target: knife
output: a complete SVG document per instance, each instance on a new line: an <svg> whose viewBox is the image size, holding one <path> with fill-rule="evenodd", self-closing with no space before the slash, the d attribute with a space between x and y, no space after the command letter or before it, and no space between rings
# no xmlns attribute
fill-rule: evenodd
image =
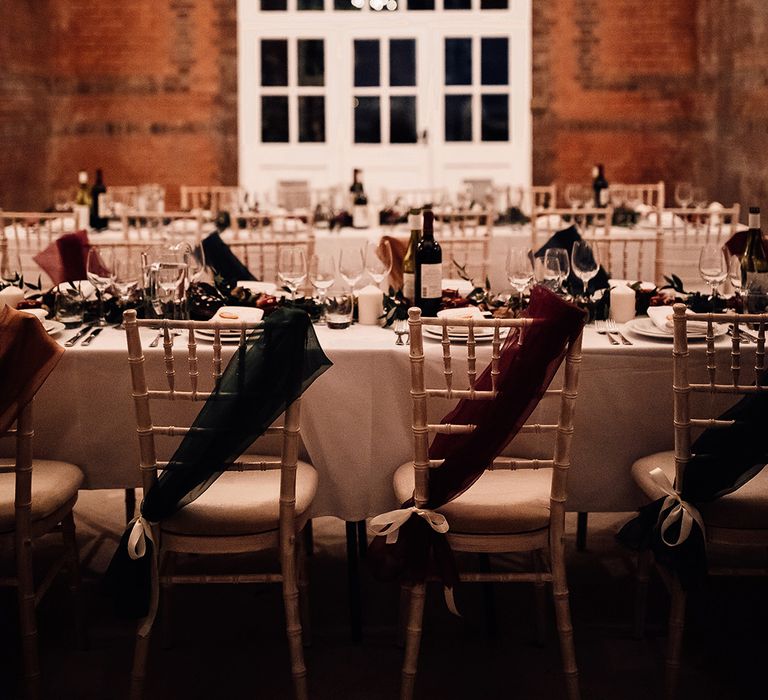
<svg viewBox="0 0 768 700"><path fill-rule="evenodd" d="M71 347L76 344L79 340L89 333L93 327L92 325L87 325L82 328L73 336L67 340L64 344L65 347Z"/></svg>
<svg viewBox="0 0 768 700"><path fill-rule="evenodd" d="M94 338L98 336L103 329L102 327L95 327L89 336L84 339L81 343L81 347L89 345L94 339Z"/></svg>

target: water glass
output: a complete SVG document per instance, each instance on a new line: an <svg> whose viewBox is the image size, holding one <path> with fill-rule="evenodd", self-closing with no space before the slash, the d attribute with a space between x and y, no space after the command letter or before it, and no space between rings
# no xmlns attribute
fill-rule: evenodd
<svg viewBox="0 0 768 700"><path fill-rule="evenodd" d="M61 283L58 287L55 296L55 320L65 324L65 326L70 327L79 325L83 322L85 302L80 288L72 283Z"/></svg>
<svg viewBox="0 0 768 700"><path fill-rule="evenodd" d="M354 306L354 295L351 289L332 289L327 292L324 301L326 323L329 329L344 329L349 327L352 321Z"/></svg>

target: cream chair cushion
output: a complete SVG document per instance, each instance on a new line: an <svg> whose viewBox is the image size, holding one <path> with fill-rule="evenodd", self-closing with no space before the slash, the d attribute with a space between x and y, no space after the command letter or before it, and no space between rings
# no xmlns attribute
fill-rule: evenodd
<svg viewBox="0 0 768 700"><path fill-rule="evenodd" d="M197 499L184 507L171 517L162 522L162 530L183 535L232 536L257 534L279 529L279 506L280 468L266 471L225 472ZM298 461L296 476L296 520L301 521L308 510L316 493L318 480L316 470L306 462ZM250 461L276 460L280 457L250 454L245 457Z"/></svg>
<svg viewBox="0 0 768 700"><path fill-rule="evenodd" d="M487 471L467 491L451 502L437 509L448 521L451 533L484 534L513 534L536 531L548 527L550 516L550 494L552 475L552 469L509 471L511 470ZM412 497L414 486L414 471L412 461L399 466L394 476L394 488L397 499L401 503Z"/></svg>
<svg viewBox="0 0 768 700"><path fill-rule="evenodd" d="M70 463L50 460L35 460L33 461L32 480L32 505L31 516L33 522L47 517L76 497L84 479L82 472L78 467ZM15 473L0 473L0 532L12 532L15 528ZM0 466L10 466L16 462L12 459L0 459Z"/></svg>
<svg viewBox="0 0 768 700"><path fill-rule="evenodd" d="M764 467L761 472L736 491L712 502L699 504L699 510L706 525L721 528L768 530L768 468ZM665 495L650 477L650 472L655 468L661 468L668 478L674 484L675 472L674 451L666 451L647 456L636 461L632 467L632 475L637 484L649 499L656 500Z"/></svg>

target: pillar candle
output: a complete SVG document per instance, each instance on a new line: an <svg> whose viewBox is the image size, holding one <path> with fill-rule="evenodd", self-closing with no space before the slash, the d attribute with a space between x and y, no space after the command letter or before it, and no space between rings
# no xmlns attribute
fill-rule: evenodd
<svg viewBox="0 0 768 700"><path fill-rule="evenodd" d="M358 322L362 325L380 325L383 312L383 296L381 290L373 285L368 285L357 292L358 306Z"/></svg>
<svg viewBox="0 0 768 700"><path fill-rule="evenodd" d="M635 317L635 303L636 305L635 291L625 284L621 283L611 289L610 294L610 318L614 320L618 323L625 323Z"/></svg>
<svg viewBox="0 0 768 700"><path fill-rule="evenodd" d="M17 308L18 303L24 299L24 293L18 286L8 286L1 290L0 291L0 309L7 305L13 308Z"/></svg>

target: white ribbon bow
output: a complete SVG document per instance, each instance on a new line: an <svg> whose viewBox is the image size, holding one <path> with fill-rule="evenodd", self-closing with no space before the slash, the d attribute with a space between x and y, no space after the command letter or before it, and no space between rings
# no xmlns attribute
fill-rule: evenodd
<svg viewBox="0 0 768 700"><path fill-rule="evenodd" d="M127 544L128 555L133 561L145 556L147 552L147 540L155 544L150 522L140 516L133 521ZM151 566L151 593L149 610L138 631L139 636L146 637L150 631L157 613L159 601L159 575L156 548L153 547Z"/></svg>
<svg viewBox="0 0 768 700"><path fill-rule="evenodd" d="M683 500L661 468L656 468L650 471L651 480L667 495L662 506L657 523L661 523L660 532L662 541L669 546L673 547L681 544L688 538L694 522L698 523L703 535L705 530L703 519L698 510L691 504ZM667 541L666 532L680 520L680 530L675 541ZM670 512L663 518L663 513L667 508L671 508Z"/></svg>
<svg viewBox="0 0 768 700"><path fill-rule="evenodd" d="M446 533L449 529L448 521L441 513L412 506L404 509L398 509L378 515L369 521L368 530L374 536L385 535L387 544L393 544L397 542L400 528L414 513L426 520L432 529L439 533Z"/></svg>

